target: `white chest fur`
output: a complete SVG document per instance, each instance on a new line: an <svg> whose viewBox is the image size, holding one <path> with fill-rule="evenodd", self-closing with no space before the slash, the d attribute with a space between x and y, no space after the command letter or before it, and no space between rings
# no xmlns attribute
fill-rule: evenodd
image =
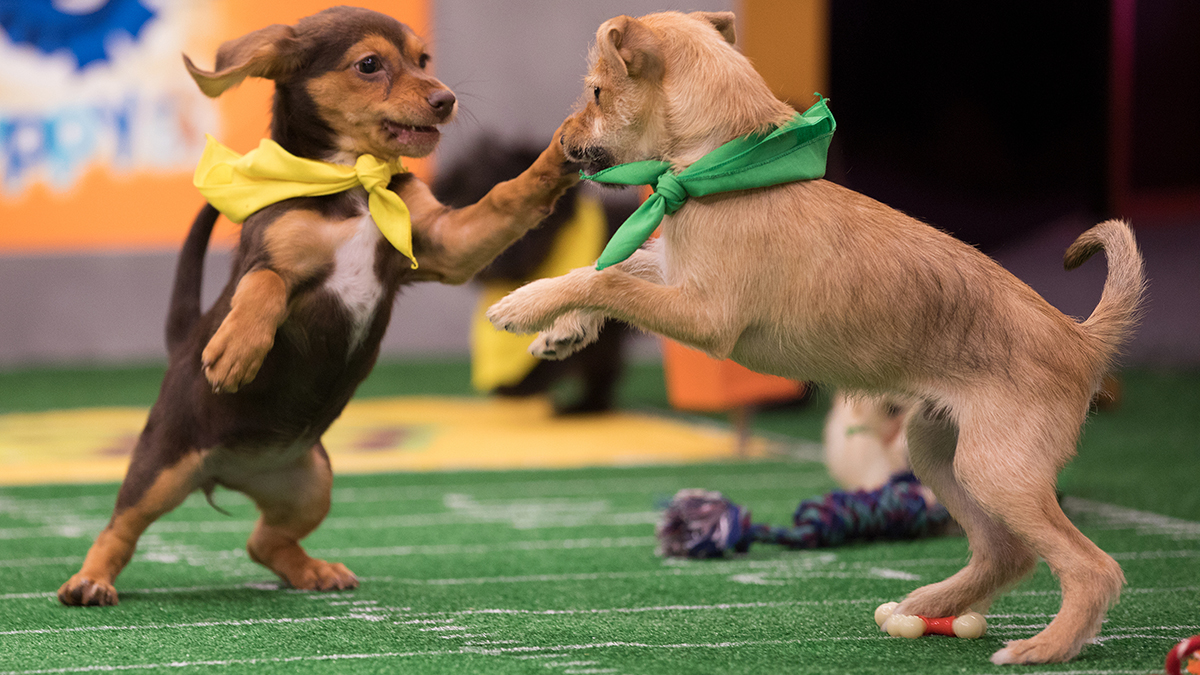
<svg viewBox="0 0 1200 675"><path fill-rule="evenodd" d="M372 218L365 214L355 225L353 234L337 248L334 258L334 269L325 284L326 289L339 298L346 310L351 322L350 351L356 350L363 341L383 294L383 289L375 270L377 248L381 235Z"/></svg>

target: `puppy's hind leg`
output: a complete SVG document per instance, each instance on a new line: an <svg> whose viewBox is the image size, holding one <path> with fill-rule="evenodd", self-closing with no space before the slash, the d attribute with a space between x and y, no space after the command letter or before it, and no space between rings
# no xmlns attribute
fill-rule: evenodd
<svg viewBox="0 0 1200 675"><path fill-rule="evenodd" d="M1085 641L1097 634L1108 607L1117 600L1125 579L1118 564L1089 540L1064 515L1056 499L1055 486L1058 471L1073 452L1086 407L1086 397L1075 408L1067 405L1019 408L1001 424L996 423L995 406L960 419L960 445L953 465L961 483L987 512L996 515L1046 562L1062 586L1062 606L1046 629L1029 639L1013 641L992 656L993 664L1017 664L1061 662L1076 656Z"/></svg>
<svg viewBox="0 0 1200 675"><path fill-rule="evenodd" d="M118 595L113 585L116 578L132 557L138 540L149 525L184 501L199 485L203 454L196 451L187 452L180 458L174 458L170 466L164 466L171 453L153 443L149 425L135 449L130 466L119 493L116 507L109 523L100 533L91 547L79 572L72 576L58 591L58 598L65 605L104 606L118 604Z"/></svg>
<svg viewBox="0 0 1200 675"><path fill-rule="evenodd" d="M958 437L957 428L947 412L934 410L926 403L911 414L907 428L910 459L915 473L933 492L965 531L972 553L969 564L949 579L914 590L897 608L897 613L930 616L956 616L970 609L985 611L994 596L1005 587L1012 585L1032 570L1037 559L1033 551L1000 522L988 514L962 486L955 474L954 465Z"/></svg>
<svg viewBox="0 0 1200 675"><path fill-rule="evenodd" d="M256 475L245 482L232 486L248 495L256 502L261 514L247 545L250 558L270 569L293 588L307 590L351 589L358 586L357 578L343 565L309 557L299 543L322 522L329 510L332 475L327 455L322 445L318 443L291 466Z"/></svg>

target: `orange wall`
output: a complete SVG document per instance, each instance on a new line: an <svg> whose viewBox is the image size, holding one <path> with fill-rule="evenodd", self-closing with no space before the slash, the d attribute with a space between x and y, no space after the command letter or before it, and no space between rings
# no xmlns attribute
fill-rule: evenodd
<svg viewBox="0 0 1200 675"><path fill-rule="evenodd" d="M181 242L197 209L203 202L191 184L191 169L176 167L168 171L137 169L130 171L98 163L85 169L66 191L35 180L18 191L0 191L0 254L78 251L173 249ZM186 51L201 68L210 68L218 43L272 23L289 23L339 2L311 0L211 0L207 25L200 24L179 51ZM261 80L250 80L223 96L214 106L220 129L186 129L201 139L206 132L217 132L220 140L241 153L253 148L268 131L271 83ZM410 25L420 35L429 36L430 20L429 0L355 0L355 4L387 13ZM236 235L235 226L222 221L216 238L228 240ZM410 161L407 166L422 174L428 174L428 162ZM13 95L0 86L0 107ZM181 58L176 67L184 72Z"/></svg>

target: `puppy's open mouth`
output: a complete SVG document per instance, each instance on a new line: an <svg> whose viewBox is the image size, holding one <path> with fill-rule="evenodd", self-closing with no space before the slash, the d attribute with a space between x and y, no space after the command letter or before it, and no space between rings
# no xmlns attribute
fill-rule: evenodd
<svg viewBox="0 0 1200 675"><path fill-rule="evenodd" d="M597 146L588 146L582 149L570 147L565 147L565 154L568 160L581 165L583 172L587 175L591 175L615 165L612 155L602 148Z"/></svg>
<svg viewBox="0 0 1200 675"><path fill-rule="evenodd" d="M385 130L400 143L406 145L415 143L420 144L435 141L440 137L440 131L434 126L416 126L387 120L383 123Z"/></svg>

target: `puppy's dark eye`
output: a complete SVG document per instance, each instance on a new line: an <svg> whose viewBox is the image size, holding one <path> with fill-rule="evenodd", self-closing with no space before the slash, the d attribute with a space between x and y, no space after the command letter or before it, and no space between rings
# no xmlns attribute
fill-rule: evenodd
<svg viewBox="0 0 1200 675"><path fill-rule="evenodd" d="M356 68L360 73L367 74L375 73L380 69L381 65L378 58L374 56L368 56L357 63Z"/></svg>
<svg viewBox="0 0 1200 675"><path fill-rule="evenodd" d="M593 88L593 93L595 102L598 107L600 104L600 98L601 88L597 86Z"/></svg>
<svg viewBox="0 0 1200 675"><path fill-rule="evenodd" d="M418 65L421 69L425 69L431 59L430 55L426 54L421 54L418 60Z"/></svg>

